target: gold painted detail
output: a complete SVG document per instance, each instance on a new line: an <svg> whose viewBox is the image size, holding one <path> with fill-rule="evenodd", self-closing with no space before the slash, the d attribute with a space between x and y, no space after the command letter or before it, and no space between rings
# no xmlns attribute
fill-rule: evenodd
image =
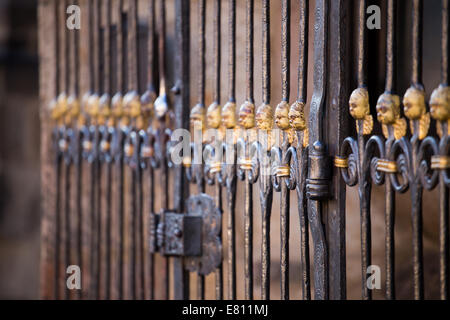
<svg viewBox="0 0 450 320"><path fill-rule="evenodd" d="M419 129L418 136L421 140L426 137L429 129L430 123L430 114L426 110L425 97L425 93L423 89L412 86L406 92L403 99L404 108L404 112L406 116L410 121L410 130L414 135L414 121L418 121L419 125L418 124Z"/></svg>
<svg viewBox="0 0 450 320"><path fill-rule="evenodd" d="M222 163L220 162L215 162L210 165L210 173L213 174L220 172L222 168Z"/></svg>
<svg viewBox="0 0 450 320"><path fill-rule="evenodd" d="M282 165L275 168L275 175L278 177L286 177L290 176L290 167L286 165Z"/></svg>
<svg viewBox="0 0 450 320"><path fill-rule="evenodd" d="M253 168L253 164L252 159L246 158L241 158L239 162L240 166L240 169L245 170L252 170Z"/></svg>
<svg viewBox="0 0 450 320"><path fill-rule="evenodd" d="M340 168L348 168L348 158L341 157L339 156L335 156L334 161L334 163L335 167Z"/></svg>
<svg viewBox="0 0 450 320"><path fill-rule="evenodd" d="M128 143L126 143L124 147L125 156L130 157L133 155L134 148L132 144Z"/></svg>
<svg viewBox="0 0 450 320"><path fill-rule="evenodd" d="M384 159L378 159L377 162L376 167L377 171L379 171L389 173L396 173L397 171L397 163L394 161L392 161Z"/></svg>
<svg viewBox="0 0 450 320"><path fill-rule="evenodd" d="M382 128L383 134L387 140L389 137L389 131L388 127L392 126L394 138L399 139L406 135L407 124L405 119L401 118L400 109L400 96L386 92L385 92L378 99L376 108L377 112L377 117L378 121L382 124Z"/></svg>
<svg viewBox="0 0 450 320"><path fill-rule="evenodd" d="M363 121L363 130L362 134L367 135L371 133L373 129L373 119L370 114L369 95L367 89L363 87L359 87L353 91L350 97L349 102L349 109L351 116L357 121L356 128L359 133L359 128L358 121Z"/></svg>
<svg viewBox="0 0 450 320"><path fill-rule="evenodd" d="M449 156L435 155L431 157L431 169L437 169L441 170L450 169L450 158Z"/></svg>
<svg viewBox="0 0 450 320"><path fill-rule="evenodd" d="M183 157L182 161L182 165L186 168L190 168L192 164L191 158L186 156L184 157Z"/></svg>

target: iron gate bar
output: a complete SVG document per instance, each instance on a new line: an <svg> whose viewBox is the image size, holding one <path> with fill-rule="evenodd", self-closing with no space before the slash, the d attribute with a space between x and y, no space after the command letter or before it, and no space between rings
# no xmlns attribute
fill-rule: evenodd
<svg viewBox="0 0 450 320"><path fill-rule="evenodd" d="M112 149L115 165L115 195L117 199L117 208L113 225L113 238L117 239L115 242L115 248L112 252L116 252L116 256L114 260L112 273L118 276L114 281L114 288L112 296L113 299L123 299L124 295L124 275L123 271L124 239L123 229L124 213L124 156L123 151L125 135L121 118L122 114L122 94L125 90L125 65L124 27L123 0L117 0L115 10L117 14L116 51L116 92L111 101L112 115L116 121L112 139Z"/></svg>
<svg viewBox="0 0 450 320"><path fill-rule="evenodd" d="M290 210L290 191L286 183L286 175L280 171L285 165L284 158L290 145L292 139L289 135L293 133L289 125L288 119L290 88L290 10L291 0L283 0L281 4L281 61L282 102L277 107L275 111L275 122L278 128L282 130L282 138L280 166L277 168L278 172L276 176L280 178L280 188L275 187L275 190L280 192L280 235L281 246L280 257L281 279L281 300L289 300L289 232L290 218L289 214Z"/></svg>
<svg viewBox="0 0 450 320"><path fill-rule="evenodd" d="M323 210L321 201L329 197L328 183L329 175L326 164L325 147L323 143L323 121L322 116L325 108L326 86L327 54L328 8L328 1L324 0L317 0L315 9L314 44L314 79L313 94L310 107L309 122L309 153L308 176L306 184L306 193L308 200L308 218L310 225L314 249L314 259L315 263L314 267L315 299L322 300L328 298L327 247L324 228L322 224L322 218Z"/></svg>
<svg viewBox="0 0 450 320"><path fill-rule="evenodd" d="M444 155L448 154L448 133L449 127L448 123L449 115L437 118L433 111L443 106L439 103L433 102L433 96L440 96L439 89L447 93L447 97L449 92L448 81L449 65L448 61L449 53L449 5L448 0L442 0L442 21L441 48L442 52L441 61L441 86L433 92L430 102L432 115L441 125L442 134L439 145L440 155ZM449 208L449 192L445 182L446 178L445 170L442 170L440 174L439 186L440 208L439 218L440 232L439 249L440 247L440 298L447 301L449 294L449 236L448 232L449 226L448 216Z"/></svg>
<svg viewBox="0 0 450 320"><path fill-rule="evenodd" d="M61 134L61 121L59 97L61 88L60 83L60 78L61 76L59 67L60 61L59 23L59 9L58 2L55 0L53 4L55 30L54 39L55 43L54 47L55 71L55 90L54 101L52 101L50 106L52 119L54 120L56 125L53 131L53 139L55 154L54 165L55 163L55 183L56 193L55 197L54 228L53 263L53 271L54 275L53 284L53 291L50 297L56 299L59 293L58 283L59 273L59 248L57 247L60 237L60 219L59 215L60 211L59 209L61 200L60 197L61 163L62 158L59 146L59 142Z"/></svg>
<svg viewBox="0 0 450 320"><path fill-rule="evenodd" d="M244 132L244 136L243 140L238 141L239 156L242 157L242 152L244 158L239 160L239 177L244 182L244 273L245 299L249 300L253 300L253 200L252 191L254 182L249 171L253 167L248 167L250 159L249 154L250 146L254 138L252 134L254 130L255 115L254 96L254 8L254 0L247 0L246 3L246 93L246 99L239 109L239 124Z"/></svg>
<svg viewBox="0 0 450 320"><path fill-rule="evenodd" d="M71 128L70 118L65 119L65 125L66 127L64 137L67 143L67 148L64 150L63 155L65 167L64 176L64 202L63 235L63 242L62 252L64 256L62 267L62 274L65 275L65 268L71 264L71 201L71 178L72 160L70 147L73 136L73 132ZM73 68L71 51L73 52L72 44L73 44L71 35L66 31L64 34L65 56L66 72L65 70L66 78L65 89L66 93L72 97L74 92L73 88L74 80L73 75L76 71ZM63 299L70 299L70 294L69 289L65 285L62 290L64 291ZM67 7L67 2L63 4L63 9ZM69 109L69 96L67 102Z"/></svg>
<svg viewBox="0 0 450 320"><path fill-rule="evenodd" d="M259 179L260 199L262 218L262 222L261 264L261 300L270 300L270 232L273 192L272 179L270 169L264 169L261 164L262 160L270 158L271 140L273 124L273 111L270 105L271 96L270 85L270 0L264 0L262 6L262 89L263 103L258 109L256 116L256 120L259 131L259 136L261 133L267 135L265 143L267 143L267 148L259 151L262 155L259 164L261 171ZM267 162L263 164L267 167Z"/></svg>
<svg viewBox="0 0 450 320"><path fill-rule="evenodd" d="M150 213L155 212L154 201L154 169L150 159L153 155L154 150L153 145L154 140L150 137L153 136L153 115L154 103L156 99L156 92L157 66L156 62L157 58L155 50L156 39L155 30L155 0L149 0L147 10L148 31L147 44L147 79L146 90L141 98L142 110L148 118L148 127L140 131L142 142L141 159L140 164L141 168L147 170L148 183L148 209ZM148 219L147 215L143 213L142 222L145 233L142 240L144 244L142 248L143 261L144 283L146 290L144 288L144 298L153 300L155 296L155 255L149 251L149 243Z"/></svg>
<svg viewBox="0 0 450 320"><path fill-rule="evenodd" d="M176 49L175 64L175 85L174 89L175 97L175 128L189 128L189 106L190 102L189 81L190 71L189 73L190 45L190 30L189 26L190 20L190 2L185 0L175 0L175 13L176 17L175 24ZM174 257L173 260L174 299L189 299L189 274L184 269L182 257ZM185 206L184 202L187 197L187 190L183 187L185 184L185 171L182 165L175 165L174 172L174 188L175 192L174 201L174 208L179 213L183 212Z"/></svg>
<svg viewBox="0 0 450 320"><path fill-rule="evenodd" d="M236 170L236 160L237 155L235 142L225 145L226 166L225 167L224 180L226 187L226 197L228 214L227 215L228 262L228 272L227 276L228 282L228 299L232 300L236 300L236 246L235 223L236 195L236 185L237 181ZM229 0L228 5L228 36L229 34L228 44L228 101L224 106L222 110L222 125L227 129L236 130L236 100L235 96L236 68L236 0Z"/></svg>
<svg viewBox="0 0 450 320"><path fill-rule="evenodd" d="M205 7L206 5L205 0L199 0L198 5L198 67L199 71L197 104L191 109L190 117L192 129L197 139L194 138L193 149L194 157L193 155L194 163L191 168L187 170L188 174L188 180L197 185L197 192L200 194L205 192L205 184L203 172L202 158L203 152L203 134L205 127L205 77L206 73L205 58L205 41L205 22L206 18ZM197 274L197 299L204 300L205 296L205 280L203 275ZM201 136L198 135L200 132Z"/></svg>
<svg viewBox="0 0 450 320"><path fill-rule="evenodd" d="M218 112L220 115L220 102L221 68L221 0L215 0L214 3L213 34L214 34L213 39L214 71L214 80L213 103L208 108L208 117L210 112ZM220 210L223 218L222 191L222 178L219 170L214 177L216 178L209 182L215 184L214 197L215 206ZM222 262L215 272L215 290L216 300L223 300L223 264ZM220 130L220 118L217 124L213 127ZM217 138L218 140L216 144L221 144L221 138ZM223 161L223 158L218 160ZM221 239L222 235L220 235Z"/></svg>
<svg viewBox="0 0 450 320"><path fill-rule="evenodd" d="M111 128L108 117L110 116L110 97L112 93L111 89L112 85L111 71L113 66L111 56L111 21L112 9L110 0L103 0L101 8L102 26L103 33L102 34L103 46L102 50L103 62L102 67L103 75L103 94L100 98L99 103L99 117L102 121L101 132L101 140L99 148L100 158L105 168L105 209L101 212L100 225L100 240L101 238L100 264L99 268L100 272L100 291L99 295L100 299L110 299L111 271L111 248L112 246L111 241L112 237L111 232L111 218L112 212L111 208L112 186L112 160L110 152L110 148Z"/></svg>
<svg viewBox="0 0 450 320"><path fill-rule="evenodd" d="M309 1L305 0L299 1L299 50L298 73L298 85L297 100L291 106L289 113L289 120L291 128L296 131L297 139L297 148L295 153L293 153L293 157L297 162L295 165L296 178L295 176L300 230L300 250L302 299L306 300L310 300L311 296L310 289L310 269L309 246L309 229L307 217L306 186L306 176L308 163L307 158L308 151L307 148L308 131L306 127L306 121L304 112L304 108L307 100L307 76L308 54L308 31L309 25L308 21L309 9Z"/></svg>
<svg viewBox="0 0 450 320"><path fill-rule="evenodd" d="M411 117L407 111L408 107L408 91L404 97L403 103L405 106L405 115L414 122L410 128L413 133L410 141L411 145L411 161L412 161L410 181L410 188L412 204L412 214L413 261L414 299L419 300L424 298L423 277L423 260L422 227L422 187L419 180L418 169L418 151L422 133L426 135L426 132L421 132L419 120ZM422 38L423 22L422 18L423 10L423 0L413 0L412 22L412 62L411 89L423 92L424 90L422 83ZM425 109L425 105L419 107Z"/></svg>
<svg viewBox="0 0 450 320"><path fill-rule="evenodd" d="M63 188L61 191L64 201L61 210L61 241L58 246L60 251L60 260L59 265L61 278L59 279L61 286L59 299L67 299L69 296L69 290L61 283L64 278L65 272L65 266L69 266L70 254L70 189L71 191L70 180L71 164L68 147L70 144L71 137L70 124L66 118L64 120L62 138L64 142L64 146L62 152L63 162L62 181L64 181ZM67 103L67 97L71 91L70 82L70 72L69 68L70 58L70 41L68 33L65 28L65 32L61 33L63 46L62 56L62 60L64 64L64 86L62 86L65 93L65 103ZM65 3L62 1L61 12L61 18L64 22L65 13L64 15Z"/></svg>
<svg viewBox="0 0 450 320"><path fill-rule="evenodd" d="M405 135L405 132L400 133L394 128L395 124L400 122L405 123L400 119L394 121L394 123L389 123L384 120L382 116L384 109L392 106L396 110L400 111L399 98L396 94L396 69L397 57L396 53L397 41L396 37L397 7L396 1L388 0L387 6L386 48L386 71L385 90L384 94L379 97L377 104L377 113L378 119L387 129L387 133L384 147L386 155L390 153L392 145L396 138L399 138L399 134ZM389 181L388 180L385 184L385 250L386 272L386 299L390 300L395 299L395 234L394 230L395 224L395 194Z"/></svg>
<svg viewBox="0 0 450 320"><path fill-rule="evenodd" d="M160 181L162 188L161 205L162 211L169 209L168 187L169 173L166 155L168 136L166 131L167 127L169 103L167 95L166 55L166 5L165 1L161 0L159 2L159 22L158 29L159 35L158 40L158 57L160 82L159 85L159 95L155 102L155 112L159 121L159 126L155 133L156 137L156 144L155 148L159 151L157 164L160 170ZM163 277L164 287L163 299L168 300L170 291L169 285L170 281L169 276L169 257L164 257L163 267L164 273Z"/></svg>
<svg viewBox="0 0 450 320"><path fill-rule="evenodd" d="M359 170L358 171L358 189L360 201L361 237L361 269L362 299L367 300L372 300L372 292L368 287L366 283L368 275L366 270L371 264L371 219L370 214L371 186L371 182L366 170L367 158L365 154L366 144L364 136L371 133L373 125L373 121L370 114L370 109L369 105L359 105L359 101L352 105L352 97L359 94L366 95L368 99L367 84L367 35L365 23L366 0L360 0L359 5L358 32L358 62L357 66L358 70L357 76L358 88L352 94L350 98L350 111L356 120L357 132L357 146ZM357 107L364 108L364 115L357 114Z"/></svg>

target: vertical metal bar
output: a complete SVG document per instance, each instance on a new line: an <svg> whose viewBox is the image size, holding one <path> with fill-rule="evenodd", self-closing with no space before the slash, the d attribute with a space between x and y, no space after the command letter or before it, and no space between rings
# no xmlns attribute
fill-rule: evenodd
<svg viewBox="0 0 450 320"><path fill-rule="evenodd" d="M221 1L220 0L215 0L214 3L213 34L214 34L213 39L214 71L214 88L213 97L215 105L211 108L220 108L220 86L221 68L220 66L221 58ZM216 300L223 300L223 264L222 262L215 271L215 278ZM221 184L217 176L215 180L215 198L214 200L217 207L223 214L222 201L222 193Z"/></svg>
<svg viewBox="0 0 450 320"><path fill-rule="evenodd" d="M141 289L140 272L139 268L141 264L137 262L140 258L139 245L140 236L139 217L139 208L137 192L138 187L138 176L140 172L140 166L135 164L140 161L133 159L129 159L131 181L129 186L130 190L129 198L130 202L130 210L124 212L129 216L125 220L124 228L126 228L126 235L128 242L128 252L125 253L128 260L125 261L127 265L128 297L126 298L135 299L141 296ZM127 105L128 101L127 97L131 97L139 91L139 72L138 63L139 59L138 52L138 5L137 0L128 0L127 23L127 81L128 93L124 98L125 108L131 108L131 105ZM130 123L127 139L134 147L138 155L138 150L135 118L132 114L132 109L125 111L131 114L125 116L132 116L133 123ZM134 153L128 156L134 158Z"/></svg>
<svg viewBox="0 0 450 320"><path fill-rule="evenodd" d="M125 73L124 54L125 50L124 39L124 25L123 0L116 0L116 4L115 9L117 14L116 49L116 93L112 99L113 116L116 118L117 124L113 134L113 150L115 170L114 178L115 192L115 198L117 199L116 208L113 213L112 222L112 236L113 240L111 272L113 276L111 288L111 299L124 299L124 278L123 267L124 261L123 257L124 253L124 236L123 232L124 210L124 168L123 157L124 135L120 121L120 113L122 94L125 89L124 82Z"/></svg>
<svg viewBox="0 0 450 320"><path fill-rule="evenodd" d="M199 0L198 3L199 32L198 37L198 41L199 50L198 54L199 64L198 66L200 71L199 73L198 94L198 104L197 106L201 108L204 115L205 103L205 77L206 73L205 62L205 22L206 20L205 13L206 15L205 8L206 5L205 0ZM197 274L197 298L200 300L204 300L205 296L205 279L203 275ZM196 179L199 193L204 193L205 185L203 175L199 174ZM203 145L201 141L195 148L196 153L203 150ZM198 169L202 172L203 172L201 163ZM199 160L202 156L201 154L197 154ZM202 160L199 161L202 163Z"/></svg>
<svg viewBox="0 0 450 320"><path fill-rule="evenodd" d="M390 300L395 299L395 234L394 230L395 222L395 194L392 185L388 179L385 186L385 199L386 205L385 210L385 226L386 230L385 239L386 278L386 299ZM394 0L388 0L387 7L387 20L386 53L386 78L385 93L394 93L396 89L396 13L397 15L396 3ZM395 139L391 131L391 136L385 141L385 153L390 155L392 144Z"/></svg>
<svg viewBox="0 0 450 320"><path fill-rule="evenodd" d="M443 170L440 175L439 189L440 203L439 223L440 227L440 238L439 242L440 252L440 298L446 301L449 297L449 215L449 192L448 188L445 184L445 176ZM448 0L442 0L442 23L441 46L442 50L441 63L441 86L448 87L449 64L448 60L449 56L449 11L450 9ZM442 127L443 135L441 139L442 146L448 135L448 128ZM444 149L444 145L440 148Z"/></svg>
<svg viewBox="0 0 450 320"><path fill-rule="evenodd" d="M280 201L280 221L281 249L280 255L281 273L281 299L285 300L289 300L289 226L290 218L289 214L290 208L289 204L290 200L290 192L283 178L281 182ZM282 98L282 102L277 108L283 107L284 105L288 106L290 91L290 7L290 0L283 0L281 12L282 17L281 30L281 62ZM282 135L282 155L285 155L290 145L287 131L284 131Z"/></svg>
<svg viewBox="0 0 450 320"><path fill-rule="evenodd" d="M106 174L105 179L105 208L98 213L100 214L99 225L99 299L108 299L109 295L110 265L110 236L109 232L110 228L110 212L111 208L110 204L111 194L111 175L110 177L111 164L102 149L101 143L99 147L100 167L99 172L103 172L103 166ZM104 0L100 2L101 32L102 50L100 50L101 55L99 59L102 61L101 65L102 89L103 94L100 100L101 108L104 108L102 99L108 99L111 92L111 85L110 72L111 68L110 53L110 31L111 19L110 0ZM108 128L105 118L99 124L102 143L108 133ZM99 181L99 188L102 188L102 178ZM98 199L100 203L104 199ZM101 115L102 110L98 111Z"/></svg>
<svg viewBox="0 0 450 320"><path fill-rule="evenodd" d="M59 249L58 245L60 242L60 205L61 199L60 195L61 175L61 159L62 159L58 144L60 137L60 125L58 122L54 134L55 160L55 204L54 237L54 279L53 298L58 300L59 294L59 278L60 274L59 265ZM61 51L60 47L59 8L59 2L55 0L54 3L55 36L54 40L55 42L54 50L55 49L55 103L55 108L58 108L58 96L60 93L61 87L60 82L61 72L59 67L61 62L60 51Z"/></svg>
<svg viewBox="0 0 450 320"><path fill-rule="evenodd" d="M247 156L250 147L250 130L253 130L254 122L251 118L254 118L254 34L254 0L247 0L246 3L246 101L241 107L240 120L244 118L249 119L250 123L246 125L241 122L241 126L245 129L245 151ZM245 182L244 193L244 265L245 287L245 299L249 300L253 300L253 182L251 182L247 173L247 178Z"/></svg>
<svg viewBox="0 0 450 320"><path fill-rule="evenodd" d="M371 230L370 207L371 181L367 181L366 173L362 164L365 161L364 156L365 147L364 132L364 120L357 120L358 132L358 147L360 166L358 181L359 181L358 190L360 202L360 208L361 248L361 272L362 298L369 301L372 297L372 292L368 287L366 283L367 277L367 269L371 264ZM367 88L367 61L366 56L367 47L366 24L365 14L366 4L366 0L359 0L358 32L358 68L357 79L359 88Z"/></svg>
<svg viewBox="0 0 450 320"><path fill-rule="evenodd" d="M310 107L309 122L309 156L310 162L308 166L307 192L308 202L308 217L310 225L314 249L314 281L315 299L321 300L328 298L327 255L327 246L322 221L322 201L328 197L328 178L327 169L319 165L324 159L325 147L322 142L323 136L323 121L322 117L325 106L326 76L327 64L328 0L317 0L315 10L314 59L314 82L313 95Z"/></svg>
<svg viewBox="0 0 450 320"><path fill-rule="evenodd" d="M227 166L226 179L226 183L228 211L227 231L228 247L228 297L231 301L236 299L236 246L235 223L236 185L237 181L236 170L236 166L232 164ZM228 31L229 37L228 46L229 50L228 55L228 102L224 107L222 111L223 115L226 115L228 110L229 116L233 119L229 119L229 126L224 123L225 127L229 129L234 129L236 122L235 85L236 79L235 75L236 71L236 0L229 0L228 15ZM235 143L227 145L227 161L232 160L236 161ZM232 158L231 160L229 155L230 152L234 154Z"/></svg>
<svg viewBox="0 0 450 320"><path fill-rule="evenodd" d="M298 201L298 207L300 227L300 237L301 275L302 297L305 301L311 299L310 286L310 270L309 247L309 230L307 218L307 211L305 194L307 165L307 149L303 144L305 132L299 131L297 133L298 146L297 150L299 170L298 180L296 188ZM307 79L308 57L308 27L309 1L305 0L299 1L299 50L298 73L298 83L297 102L303 109L307 99ZM300 122L299 127L294 129L305 129ZM291 111L296 111L295 104L291 107ZM304 114L298 115L304 118ZM300 119L302 122L306 119ZM292 119L291 126L293 126Z"/></svg>
<svg viewBox="0 0 450 320"><path fill-rule="evenodd" d="M158 58L159 60L159 72L160 76L159 93L159 99L165 102L165 108L160 112L156 106L155 107L157 113L160 121L160 127L156 133L159 140L158 142L161 148L161 170L160 179L162 196L161 197L161 207L166 211L169 207L169 172L166 159L166 138L165 134L167 110L168 107L167 102L167 89L166 66L166 5L165 1L161 0L159 2L159 44L158 42L159 50ZM164 273L162 276L164 284L163 293L164 300L168 300L170 291L169 285L170 281L169 276L169 257L164 257L163 267Z"/></svg>
<svg viewBox="0 0 450 320"><path fill-rule="evenodd" d="M61 299L69 299L69 291L65 283L65 270L70 264L71 245L70 241L71 231L71 226L70 222L71 214L70 202L71 194L71 161L68 148L63 151L64 165L63 178L64 184L64 188L62 191L64 200L63 209L63 214L61 218L61 242L59 246L61 253L62 262L60 266L62 278L60 279L61 291ZM70 52L71 46L70 35L67 28L63 28L64 32L62 34L64 70L64 91L68 96L71 91L71 73L75 70L71 70L71 57ZM65 118L64 123L64 128L63 139L69 144L71 132L70 124ZM65 11L67 7L67 3L65 0L61 5L61 18L63 23L65 20Z"/></svg>
<svg viewBox="0 0 450 320"><path fill-rule="evenodd" d="M175 104L175 124L176 128L189 128L189 110L190 98L189 83L190 39L190 2L186 0L175 0L175 6L176 21L175 26L176 43L175 76L175 90L176 95ZM189 299L189 274L184 270L183 263L183 258L173 258L173 266L174 300ZM184 202L187 197L188 188L184 188L186 182L185 174L185 170L182 165L176 165L174 169L174 207L177 212L183 212L184 208Z"/></svg>
<svg viewBox="0 0 450 320"><path fill-rule="evenodd" d="M157 71L155 47L155 41L156 37L155 30L155 0L150 0L148 3L148 28L147 51L147 89L142 98L143 102L149 104L152 109L156 98L156 77ZM146 245L144 245L142 254L144 257L144 267L143 265L144 273L146 278L144 282L147 287L146 289L144 288L145 299L154 299L155 281L155 253L150 253ZM153 167L150 163L147 167L149 183L149 192L148 196L149 206L149 213L155 213L154 200L154 172ZM143 213L143 224L148 225L148 220L147 215ZM147 244L148 242L148 233L143 236ZM151 123L149 121L149 127L151 127Z"/></svg>
<svg viewBox="0 0 450 320"><path fill-rule="evenodd" d="M267 158L270 156L271 141L269 137L272 133L271 130L273 126L273 111L270 105L271 94L270 87L271 76L270 69L270 0L264 0L262 4L262 87L263 103L259 108L257 114L257 119L258 127L261 131L264 130L267 135L267 148L263 151ZM270 299L270 232L273 193L270 168L264 168L260 165L261 171L260 178L260 198L262 218L262 222L261 264L261 299L266 300Z"/></svg>
<svg viewBox="0 0 450 320"><path fill-rule="evenodd" d="M422 187L419 179L414 179L411 185L412 209L412 226L413 252L414 296L416 300L420 300L424 298L423 277L423 250L422 227ZM422 36L423 24L422 20L423 8L423 0L413 0L412 22L412 69L411 82L414 87L423 88L422 83ZM419 136L419 121L414 121L414 131L416 134L412 137L411 142L413 150L412 155L412 160L414 176L417 176L418 169L417 152L420 143Z"/></svg>

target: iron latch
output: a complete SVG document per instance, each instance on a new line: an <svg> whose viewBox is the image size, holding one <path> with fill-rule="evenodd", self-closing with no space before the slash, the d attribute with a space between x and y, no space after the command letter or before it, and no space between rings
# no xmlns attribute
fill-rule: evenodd
<svg viewBox="0 0 450 320"><path fill-rule="evenodd" d="M185 257L185 266L190 271L205 275L214 271L220 264L222 256L222 248L220 236L221 226L221 211L216 207L212 198L206 194L199 195L191 196L187 201L187 213L178 213L171 211L163 211L158 214L151 214L150 223L150 251L153 253L158 252L163 255L168 256L180 256Z"/></svg>

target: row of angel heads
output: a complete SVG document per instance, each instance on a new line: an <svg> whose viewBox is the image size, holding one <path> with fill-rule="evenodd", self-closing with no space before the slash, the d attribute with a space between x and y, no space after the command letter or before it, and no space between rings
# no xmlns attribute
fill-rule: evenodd
<svg viewBox="0 0 450 320"><path fill-rule="evenodd" d="M404 114L410 121L410 128L413 134L415 129L414 122L418 122L418 133L419 139L423 139L428 133L430 122L430 114L437 122L437 130L439 135L442 136L442 123L446 123L450 122L450 87L445 85L441 85L433 91L429 102L430 112L427 111L425 93L423 87L418 85L407 89L403 98ZM401 115L400 105L401 105L399 96L389 92L385 92L378 99L376 108L378 121L382 124L383 134L388 138L391 134L396 140L406 135L407 123ZM352 117L357 121L363 121L363 134L370 134L373 128L373 121L370 114L369 95L367 88L359 87L352 92L349 102L349 110Z"/></svg>
<svg viewBox="0 0 450 320"><path fill-rule="evenodd" d="M85 94L80 101L76 96L61 93L50 105L52 119L66 125L75 123L85 124L87 120L96 125L116 125L133 126L142 130L149 125L154 115L159 119L164 119L169 110L167 94L163 93L158 97L149 89L141 97L134 91L129 92L123 96L119 93L111 97L107 94L100 96L96 94ZM306 129L305 108L305 102L297 101L291 105L286 101L280 102L274 110L270 105L264 103L256 109L254 104L249 101L245 101L238 110L235 102L229 101L222 108L216 101L206 108L201 104L195 105L191 110L190 118L192 127L216 129L222 127L226 129L233 129L239 127L245 130L255 128L262 130L271 130L274 123L280 130L289 130L302 131ZM442 136L441 123L450 121L450 87L442 85L433 91L429 103L431 112L427 112L425 97L425 92L421 86L411 86L406 92L403 98L404 114L409 120L420 122L419 131L419 139L424 138L427 134L430 122L430 115L437 121L438 133ZM378 120L382 125L384 135L388 137L390 131L397 140L406 134L407 126L406 120L402 118L400 108L400 96L385 91L378 99L376 108ZM363 134L370 134L373 127L373 121L370 111L368 90L362 86L352 92L349 101L349 110L352 117L358 121L364 121ZM412 123L410 127L414 131Z"/></svg>

